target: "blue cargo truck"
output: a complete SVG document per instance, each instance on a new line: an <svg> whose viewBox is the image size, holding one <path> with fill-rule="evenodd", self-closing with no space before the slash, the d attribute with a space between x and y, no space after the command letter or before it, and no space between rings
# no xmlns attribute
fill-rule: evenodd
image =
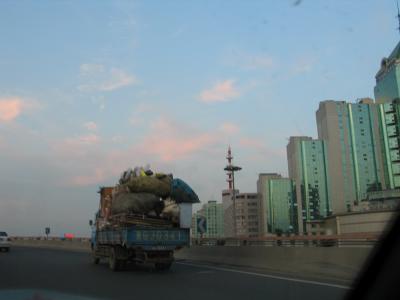
<svg viewBox="0 0 400 300"><path fill-rule="evenodd" d="M108 260L110 270L117 271L124 268L128 262L139 263L153 264L156 269L161 270L166 270L170 268L174 260L174 251L186 246L190 246L190 231L191 207L185 211L184 206L180 210L181 214L186 214L187 216L180 216L188 219L176 223L163 219L143 215L123 214L106 217L107 213L107 193L110 193L111 189L104 188L98 193L102 194L100 202L100 208L95 217L95 223L91 219L90 224L92 228L91 245L93 263L97 264L102 260Z"/></svg>
<svg viewBox="0 0 400 300"><path fill-rule="evenodd" d="M169 269L174 259L174 251L190 244L190 234L189 229L183 228L174 228L146 227L133 225L125 228L93 230L91 244L94 264L98 264L101 259L108 259L110 269L114 271L124 268L129 261L137 263L150 263L154 264L155 268L161 270Z"/></svg>

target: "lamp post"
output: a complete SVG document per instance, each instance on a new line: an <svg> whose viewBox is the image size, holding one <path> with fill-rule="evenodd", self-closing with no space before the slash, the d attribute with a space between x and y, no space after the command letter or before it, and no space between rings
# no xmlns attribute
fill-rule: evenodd
<svg viewBox="0 0 400 300"><path fill-rule="evenodd" d="M230 172L232 175L232 179L233 195L232 193L233 206L234 214L233 212L234 222L234 234L236 238L237 236L237 229L236 210L236 199L235 184L234 173L241 170L242 168L238 166L235 166L231 164L230 164L224 168L224 170Z"/></svg>

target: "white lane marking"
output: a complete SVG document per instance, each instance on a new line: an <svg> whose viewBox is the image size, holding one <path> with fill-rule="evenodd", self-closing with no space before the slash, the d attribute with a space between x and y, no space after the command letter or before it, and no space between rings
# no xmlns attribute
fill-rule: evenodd
<svg viewBox="0 0 400 300"><path fill-rule="evenodd" d="M337 284L333 284L315 281L292 278L280 276L264 274L260 273L245 271L238 270L234 269L219 267L210 266L206 265L198 264L183 262L175 262L175 263L183 265L185 265L202 268L206 268L214 270L230 272L243 274L256 276L276 279L289 281L317 285L325 286L343 289L351 289L351 287L346 286Z"/></svg>
<svg viewBox="0 0 400 300"><path fill-rule="evenodd" d="M209 271L203 270L205 271L200 271L195 274L212 274L215 272L213 271Z"/></svg>

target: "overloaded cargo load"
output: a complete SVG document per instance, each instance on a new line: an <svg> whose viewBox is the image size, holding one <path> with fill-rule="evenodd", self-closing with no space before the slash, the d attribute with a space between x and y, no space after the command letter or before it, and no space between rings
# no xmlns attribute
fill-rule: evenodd
<svg viewBox="0 0 400 300"><path fill-rule="evenodd" d="M135 193L151 193L162 198L167 198L171 193L172 175L160 174L152 176L148 176L132 177L128 182L124 184L129 190L130 192Z"/></svg>
<svg viewBox="0 0 400 300"><path fill-rule="evenodd" d="M117 185L113 188L110 194L110 188L101 188L100 192L102 196L100 214L106 220L112 220L121 215L141 215L144 217L148 217L167 220L173 224L185 226L190 226L191 214L191 204L199 202L199 198L189 185L179 178L173 178L173 174L154 173L149 166L125 170L121 176Z"/></svg>
<svg viewBox="0 0 400 300"><path fill-rule="evenodd" d="M121 191L112 199L111 210L113 214L128 213L144 214L148 214L153 211L159 216L164 208L164 204L157 195L152 194L148 193L132 193Z"/></svg>

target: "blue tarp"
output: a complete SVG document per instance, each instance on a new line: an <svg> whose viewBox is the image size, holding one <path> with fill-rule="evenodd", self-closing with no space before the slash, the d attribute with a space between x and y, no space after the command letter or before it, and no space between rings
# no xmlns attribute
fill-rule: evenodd
<svg viewBox="0 0 400 300"><path fill-rule="evenodd" d="M199 199L197 195L192 189L189 185L182 180L178 178L176 178L172 180L171 189L171 198L175 200L178 203L200 203Z"/></svg>

